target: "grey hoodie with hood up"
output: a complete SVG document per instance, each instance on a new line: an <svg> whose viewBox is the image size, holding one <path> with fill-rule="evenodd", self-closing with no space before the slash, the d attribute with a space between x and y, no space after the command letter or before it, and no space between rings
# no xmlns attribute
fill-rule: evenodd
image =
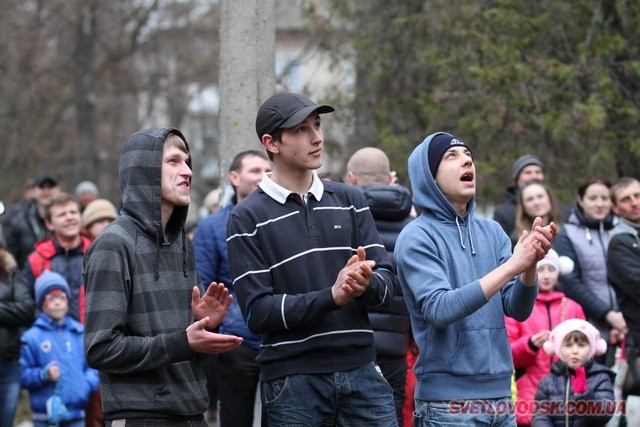
<svg viewBox="0 0 640 427"><path fill-rule="evenodd" d="M414 370L417 381L415 399L427 401L443 401L473 399L491 399L511 396L511 379L513 363L504 320L505 314L522 322L530 315L538 292L538 286L526 286L515 277L488 301L482 290L479 280L511 257L511 242L497 222L473 215L476 206L474 197L468 202L466 215L460 216L437 185L429 168L428 147L437 132L427 137L411 154L408 164L414 204L422 210L421 215L403 229L397 241L394 254L398 269L398 276L410 314L413 334L420 351Z"/></svg>
<svg viewBox="0 0 640 427"><path fill-rule="evenodd" d="M191 293L194 285L203 288L196 270L193 247L183 230L189 206L176 206L166 226L166 240L163 235L161 221L161 170L164 142L169 133L174 133L186 140L177 128L145 129L132 135L123 144L120 160L120 182L123 197L121 215L99 235L86 254L84 264L86 289L85 352L88 365L99 370L104 414L107 420L126 418L187 418L200 416L208 407L206 380L199 364L200 355L192 353L188 344L186 329L194 320L191 308Z"/></svg>

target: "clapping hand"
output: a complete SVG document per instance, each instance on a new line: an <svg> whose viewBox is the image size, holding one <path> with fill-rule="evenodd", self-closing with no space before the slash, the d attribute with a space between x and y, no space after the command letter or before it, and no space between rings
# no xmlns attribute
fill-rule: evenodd
<svg viewBox="0 0 640 427"><path fill-rule="evenodd" d="M199 288L195 285L192 292L192 301L191 305L193 314L196 320L200 320L205 318L209 319L206 326L207 329L214 329L220 324L225 315L232 301L233 297L225 286L221 283L212 282L207 289L203 296L201 296Z"/></svg>

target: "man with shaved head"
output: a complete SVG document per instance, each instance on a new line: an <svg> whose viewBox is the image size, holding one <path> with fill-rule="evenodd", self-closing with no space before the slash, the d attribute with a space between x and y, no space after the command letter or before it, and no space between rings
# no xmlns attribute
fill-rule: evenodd
<svg viewBox="0 0 640 427"><path fill-rule="evenodd" d="M412 206L410 193L407 188L393 184L394 176L390 170L388 156L381 150L374 147L366 147L357 151L352 155L347 164L346 183L357 186L364 194L375 222L375 226L386 249L392 258L396 240L403 227L413 219L411 215ZM376 362L381 369L384 376L393 388L395 409L399 425L403 425L402 409L406 396L405 390L407 369L406 352L409 346L410 321L401 288L397 287L391 306L385 307L368 307L369 318L374 334L374 343L376 351Z"/></svg>

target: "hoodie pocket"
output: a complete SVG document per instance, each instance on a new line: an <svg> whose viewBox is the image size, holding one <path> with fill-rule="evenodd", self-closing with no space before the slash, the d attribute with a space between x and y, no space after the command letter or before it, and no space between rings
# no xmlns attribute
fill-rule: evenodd
<svg viewBox="0 0 640 427"><path fill-rule="evenodd" d="M510 354L511 351L508 342L505 328L496 328L492 329L466 330L458 331L457 341L453 351L447 356L447 361L453 373L463 375L480 375L484 374L488 375L504 373L508 373L512 371L512 364Z"/></svg>

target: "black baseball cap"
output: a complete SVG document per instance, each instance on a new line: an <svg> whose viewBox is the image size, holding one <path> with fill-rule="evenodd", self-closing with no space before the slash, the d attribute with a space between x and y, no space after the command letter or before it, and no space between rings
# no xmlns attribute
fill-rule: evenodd
<svg viewBox="0 0 640 427"><path fill-rule="evenodd" d="M308 116L314 112L321 114L335 111L334 108L328 105L317 105L309 99L299 94L293 93L280 93L272 96L263 103L258 112L256 120L256 130L259 138L266 134L271 134L280 128L290 128L296 126L304 121Z"/></svg>
<svg viewBox="0 0 640 427"><path fill-rule="evenodd" d="M48 172L43 172L35 177L34 180L34 184L38 187L42 187L45 183L49 183L54 186L58 186L58 181L56 177L52 174Z"/></svg>

